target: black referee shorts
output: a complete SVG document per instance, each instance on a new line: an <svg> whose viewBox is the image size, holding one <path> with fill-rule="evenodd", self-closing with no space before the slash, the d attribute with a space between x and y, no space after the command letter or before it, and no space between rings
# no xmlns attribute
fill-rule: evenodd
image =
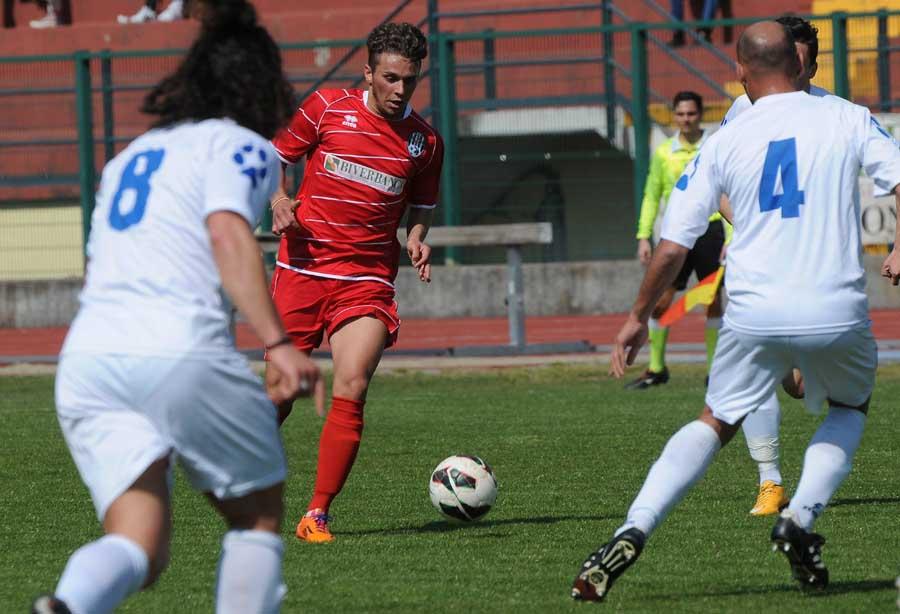
<svg viewBox="0 0 900 614"><path fill-rule="evenodd" d="M695 272L698 281L715 272L719 268L721 252L725 242L724 224L720 219L710 223L705 233L698 238L693 248L689 252L682 268L673 284L676 289L680 291L686 289L691 274Z"/></svg>

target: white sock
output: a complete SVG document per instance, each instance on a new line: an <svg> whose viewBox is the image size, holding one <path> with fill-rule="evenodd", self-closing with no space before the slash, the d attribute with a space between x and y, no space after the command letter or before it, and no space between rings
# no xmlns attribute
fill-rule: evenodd
<svg viewBox="0 0 900 614"><path fill-rule="evenodd" d="M850 472L853 458L861 440L866 419L862 412L851 409L831 407L827 416L814 435L806 451L802 473L798 486L789 506L789 510L793 512L798 524L809 531L835 492Z"/></svg>
<svg viewBox="0 0 900 614"><path fill-rule="evenodd" d="M701 421L697 420L686 425L671 437L661 455L651 468L641 490L630 507L625 524L616 531L616 535L632 527L636 527L649 537L650 533L662 522L671 510L685 495L688 491L705 473L721 446L718 436L712 427Z"/></svg>
<svg viewBox="0 0 900 614"><path fill-rule="evenodd" d="M232 530L225 535L218 568L216 594L216 614L277 613L287 589L282 582L281 570L283 551L283 544L280 536L266 531L250 530Z"/></svg>
<svg viewBox="0 0 900 614"><path fill-rule="evenodd" d="M773 392L771 396L755 411L747 415L742 424L742 428L744 433L751 458L758 464L760 484L768 480L780 485L783 483L780 467L780 447L779 436L781 413L777 395Z"/></svg>
<svg viewBox="0 0 900 614"><path fill-rule="evenodd" d="M71 611L77 614L104 614L112 611L130 595L140 590L145 581L148 572L149 560L144 550L134 542L120 535L110 534L80 548L71 556L55 591L55 596L65 602Z"/></svg>

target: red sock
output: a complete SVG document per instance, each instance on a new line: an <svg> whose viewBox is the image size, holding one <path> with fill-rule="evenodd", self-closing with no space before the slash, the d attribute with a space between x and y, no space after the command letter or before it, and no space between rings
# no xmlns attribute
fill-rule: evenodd
<svg viewBox="0 0 900 614"><path fill-rule="evenodd" d="M331 408L327 416L320 438L317 472L313 497L308 506L308 510L321 509L327 512L331 503L343 487L355 461L359 447L364 424L363 415L364 401L357 401L333 396Z"/></svg>

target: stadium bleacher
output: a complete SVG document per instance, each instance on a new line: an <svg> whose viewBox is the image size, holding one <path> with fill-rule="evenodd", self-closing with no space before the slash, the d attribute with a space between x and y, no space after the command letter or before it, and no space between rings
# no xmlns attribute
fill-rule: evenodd
<svg viewBox="0 0 900 614"><path fill-rule="evenodd" d="M457 41L454 46L463 200L470 204L462 224L551 220L568 245L531 255L546 260L624 257L631 221L628 216L606 214L633 209L630 187L634 152L631 73L632 43L629 32L612 34L614 107L607 107L602 35L595 32L575 35L518 36ZM124 52L171 50L170 56L116 58L105 63L95 56L91 66L95 167L100 168L109 156L147 127L147 118L137 111L146 89L175 66L177 51L188 45L197 25L189 21L119 26L116 15L133 13L141 0L100 0L73 3L73 25L47 30L31 30L26 21L40 15L33 5L16 3L18 26L0 36L0 57L58 54L56 58L24 63L0 62L0 164L4 176L0 186L0 202L77 206L79 191L78 110L72 54L78 50ZM265 23L282 44L314 43L284 51L285 66L299 93L309 90L325 72L336 67L338 76L325 85L345 88L358 78L365 58L360 50L339 66L350 45L323 41L362 39L373 25L398 8L395 19L423 23L429 4L424 0L319 1L300 4L286 0L260 0L256 3ZM721 29L715 29L711 46L691 44L673 51L665 45L672 32L652 29L648 52L648 108L653 124L651 143L663 136L662 128L671 124L670 101L675 92L689 88L705 96L707 123L716 124L741 88L734 78L733 47L724 43ZM564 4L549 0L439 0L440 31L457 33L599 26L602 22L601 3L576 10L560 10ZM853 99L875 107L879 100L875 45L878 25L875 17L850 23L848 71ZM882 0L762 0L751 3L735 3L735 17L751 18L791 11L803 14L833 10L871 10ZM614 23L665 23L668 2L649 0L613 0ZM832 38L830 17L815 19L823 34L816 85L833 88ZM578 237L598 215L616 221L605 243ZM432 83L426 78L412 102L427 115L431 105ZM74 254L81 237L72 227L78 211L68 211L64 242ZM900 62L888 62L890 82L900 84ZM607 196L599 212L594 196L601 185ZM607 108L612 108L618 124L609 130ZM48 259L46 276L55 276L56 259ZM892 19L887 36L897 38L900 28ZM5 209L0 216L25 216L20 209ZM498 62L490 69L485 62L489 49ZM603 251L589 251L587 246L604 243ZM81 269L75 257L69 274ZM891 9L899 0L885 0Z"/></svg>

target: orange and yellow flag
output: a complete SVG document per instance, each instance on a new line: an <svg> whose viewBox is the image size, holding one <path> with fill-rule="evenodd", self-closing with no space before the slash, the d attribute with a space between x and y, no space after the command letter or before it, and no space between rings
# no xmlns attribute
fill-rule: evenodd
<svg viewBox="0 0 900 614"><path fill-rule="evenodd" d="M684 292L681 298L669 307L660 319L660 326L670 326L698 305L708 306L713 302L724 274L725 266L720 266L717 271L700 280L698 284Z"/></svg>

